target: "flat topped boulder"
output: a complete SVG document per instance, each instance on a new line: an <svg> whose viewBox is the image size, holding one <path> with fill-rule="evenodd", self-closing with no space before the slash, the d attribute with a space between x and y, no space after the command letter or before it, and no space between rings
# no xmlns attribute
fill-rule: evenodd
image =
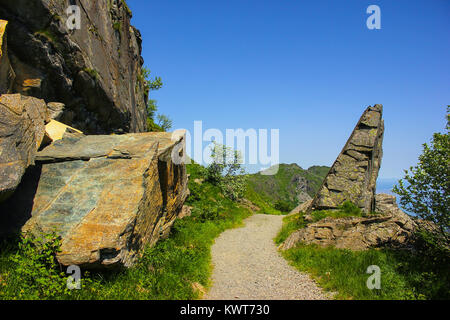
<svg viewBox="0 0 450 320"><path fill-rule="evenodd" d="M90 268L131 266L146 245L152 245L162 236L168 233L170 227L180 213L188 193L185 165L179 161L184 154L185 142L184 136L167 133L144 133L138 134L99 136L78 136L66 138L57 141L37 154L36 160L43 162L41 174L32 209L31 217L21 231L37 234L55 231L62 237L62 250L57 257L58 261L64 265L78 265Z"/></svg>
<svg viewBox="0 0 450 320"><path fill-rule="evenodd" d="M369 107L365 110L344 147L331 168L322 185L312 201L309 211L316 209L333 209L338 208L344 201L350 201L355 204L367 213L371 212L375 210L375 198L376 182L381 163L382 155L382 145L384 130L384 123L382 119L383 106L378 104L372 107Z"/></svg>

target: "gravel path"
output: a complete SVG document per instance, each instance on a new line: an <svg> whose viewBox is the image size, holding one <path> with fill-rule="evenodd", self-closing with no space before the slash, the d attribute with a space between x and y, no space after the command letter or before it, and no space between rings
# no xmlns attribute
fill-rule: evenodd
<svg viewBox="0 0 450 320"><path fill-rule="evenodd" d="M299 272L291 266L287 262L278 252L273 239L281 228L283 216L255 214L245 220L245 226L241 228L231 229L224 232L217 238L212 248L212 260L214 267L212 278L212 286L209 292L205 294L204 299L224 300L228 299L257 300L282 300L325 299L329 298L307 274Z"/></svg>

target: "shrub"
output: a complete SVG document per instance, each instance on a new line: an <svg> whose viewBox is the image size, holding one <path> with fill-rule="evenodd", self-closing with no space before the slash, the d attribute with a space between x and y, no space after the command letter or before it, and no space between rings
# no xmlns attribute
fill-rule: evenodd
<svg viewBox="0 0 450 320"><path fill-rule="evenodd" d="M341 212L349 216L363 216L361 208L357 207L356 205L351 202L347 200L338 208Z"/></svg>
<svg viewBox="0 0 450 320"><path fill-rule="evenodd" d="M206 177L209 182L220 187L225 196L232 200L236 200L242 198L246 190L246 184L247 178L244 169L241 167L242 161L240 152L220 144L213 142L211 149L211 154L212 162L206 169Z"/></svg>
<svg viewBox="0 0 450 320"><path fill-rule="evenodd" d="M290 202L283 200L279 200L275 203L274 208L282 212L290 212L293 208L292 204Z"/></svg>
<svg viewBox="0 0 450 320"><path fill-rule="evenodd" d="M419 157L417 166L410 167L409 171L405 170L405 175L404 179L399 180L398 185L394 186L393 191L400 196L400 203L407 211L415 213L422 218L433 222L440 227L443 237L449 239L450 223L450 116L450 105L447 109L447 120L446 133L435 133L430 144L423 144L423 152Z"/></svg>
<svg viewBox="0 0 450 320"><path fill-rule="evenodd" d="M31 235L22 236L18 245L18 251L10 258L14 265L14 269L9 273L6 279L7 287L7 294L11 297L17 297L21 299L54 299L70 293L67 287L67 278L56 261L56 254L60 251L61 239L54 233L50 233L38 238Z"/></svg>

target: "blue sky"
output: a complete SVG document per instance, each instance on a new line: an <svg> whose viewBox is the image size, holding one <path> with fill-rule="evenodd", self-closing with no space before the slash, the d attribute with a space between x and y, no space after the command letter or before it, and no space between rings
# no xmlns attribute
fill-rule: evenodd
<svg viewBox="0 0 450 320"><path fill-rule="evenodd" d="M164 87L150 96L158 101L160 112L173 118L173 127L193 130L193 120L202 120L204 128L280 129L280 163L296 163L305 168L314 165L331 165L339 153L364 109L369 105L379 103L384 105L385 132L383 161L380 173L381 178L403 177L403 170L416 163L424 142L428 142L434 132L444 131L446 107L450 102L450 0L412 1L317 0L313 1L251 0L164 1L128 0L133 16L132 23L142 32L144 64L151 69L153 75L162 76ZM381 8L381 30L370 30L366 27L367 7L374 4Z"/></svg>

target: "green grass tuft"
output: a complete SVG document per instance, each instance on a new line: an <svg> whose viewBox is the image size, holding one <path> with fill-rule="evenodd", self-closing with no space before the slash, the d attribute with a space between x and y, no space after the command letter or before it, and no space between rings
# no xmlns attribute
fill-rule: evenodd
<svg viewBox="0 0 450 320"><path fill-rule="evenodd" d="M394 299L398 300L411 299L450 299L450 277L448 261L444 264L435 264L431 261L418 254L412 254L408 251L398 251L387 249L372 249L364 251L354 251L332 248L322 248L312 245L301 245L283 252L283 256L301 271L308 272L317 280L320 286L327 290L338 293L334 298L341 299ZM381 288L369 290L366 284L368 278L371 274L366 274L367 268L372 265L380 266L381 273Z"/></svg>

